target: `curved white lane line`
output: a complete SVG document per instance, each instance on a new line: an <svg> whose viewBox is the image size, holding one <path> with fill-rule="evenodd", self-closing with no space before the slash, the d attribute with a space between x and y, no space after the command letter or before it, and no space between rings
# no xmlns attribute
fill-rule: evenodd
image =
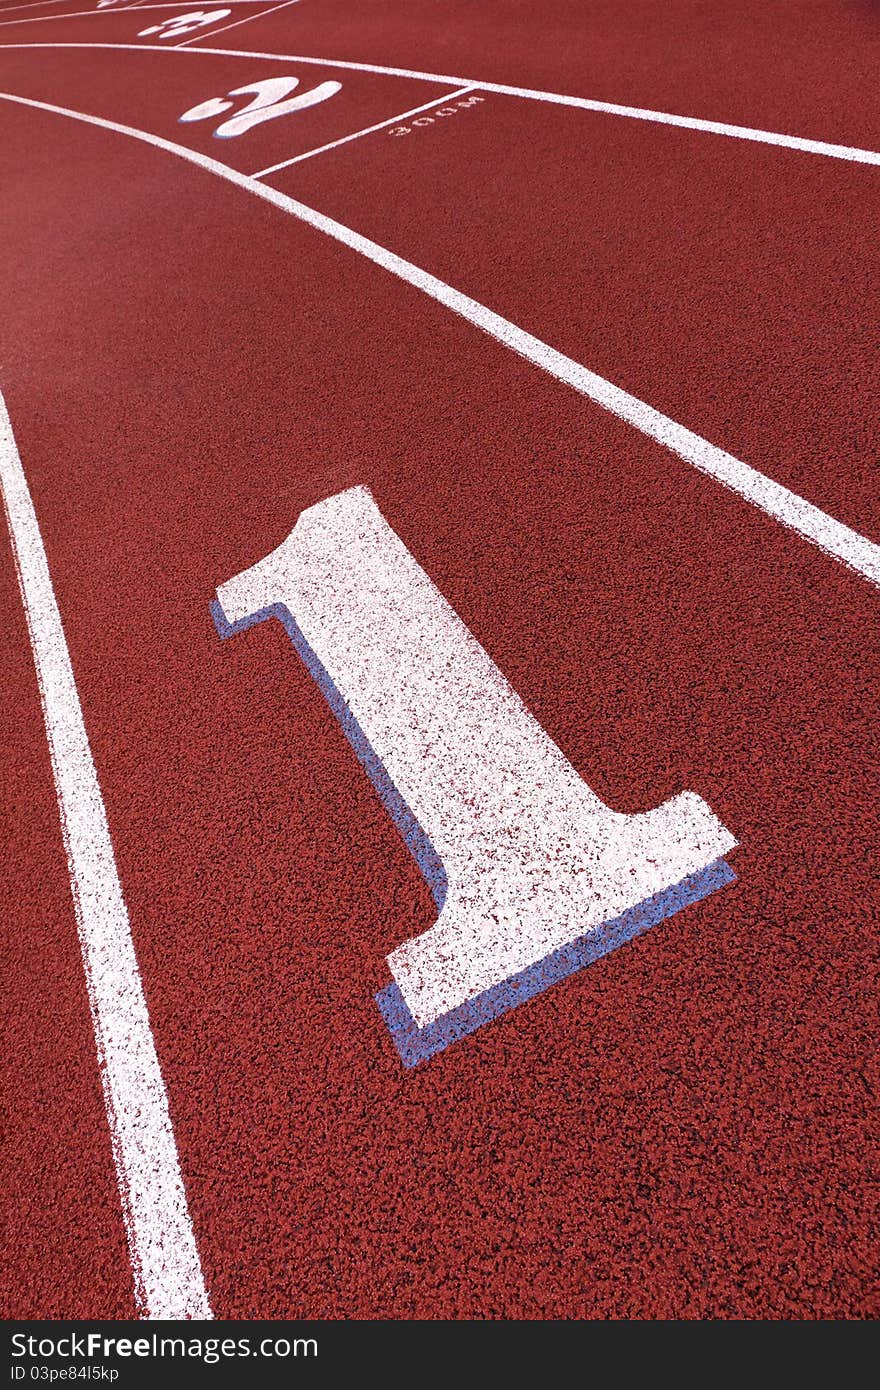
<svg viewBox="0 0 880 1390"><path fill-rule="evenodd" d="M267 185L195 150L123 124L37 100L0 92L0 99L69 118L127 136L181 158L258 197L343 244L440 303L534 365L628 423L669 450L871 582L880 587L880 546L823 512L813 504L562 353L435 276L331 218Z"/></svg>
<svg viewBox="0 0 880 1390"><path fill-rule="evenodd" d="M26 3L12 5L3 9L0 14L5 15L19 10L37 8L47 8L51 5L71 2L68 0L26 0ZM113 7L117 9L133 8L138 0L120 0L119 4ZM66 14L45 16L51 18L67 18ZM95 4L90 14L102 13Z"/></svg>
<svg viewBox="0 0 880 1390"><path fill-rule="evenodd" d="M107 14L114 14L125 10L138 9L172 8L180 9L188 0L161 0L161 3L151 3L151 0L118 0L111 6L100 8L96 2L91 10L77 12L73 14L63 13L44 16L50 19L62 19L72 17L82 17ZM21 10L36 8L47 8L51 5L70 3L70 0L26 0L25 3L8 6L0 10L0 14L5 15ZM262 0L226 0L230 5L241 5L246 4L256 7Z"/></svg>
<svg viewBox="0 0 880 1390"><path fill-rule="evenodd" d="M185 47L187 53L250 58L255 60L299 63L392 76L454 86L466 85L482 91L672 126L785 148L851 162L880 166L880 152L733 124L595 100L546 91L484 81L474 78L309 56L202 47ZM172 48L152 45L94 43L2 44L0 48L77 48L167 52L180 51L181 45Z"/></svg>
<svg viewBox="0 0 880 1390"><path fill-rule="evenodd" d="M0 484L35 665L53 771L106 1108L139 1307L146 1317L168 1319L212 1317L188 1208L163 1079L159 1065L104 806L39 526L4 402L0 394Z"/></svg>
<svg viewBox="0 0 880 1390"><path fill-rule="evenodd" d="M173 9L184 9L191 0L175 0L175 4L164 0L160 3L150 3L150 0L121 0L119 3L105 9L99 9L96 4L92 9L83 11L56 13L11 20L1 19L0 24L6 25L47 20L58 21L70 18L89 17L105 17L132 10ZM12 6L0 12L0 16L4 16L18 9L42 7L55 3L68 3L70 0L34 0L30 5ZM255 9L262 0L223 0L230 5L249 5ZM297 0L290 0L295 4Z"/></svg>
<svg viewBox="0 0 880 1390"><path fill-rule="evenodd" d="M178 0L178 4L137 4L132 0L127 3L121 3L112 8L102 10L95 8L84 11L45 14L40 16L22 17L10 20L0 19L0 27L51 21L56 22L72 18L84 18L107 17L130 10L174 8L178 10L187 7L187 0ZM258 4L261 0L249 0L249 3ZM12 11L0 11L0 15L8 14Z"/></svg>

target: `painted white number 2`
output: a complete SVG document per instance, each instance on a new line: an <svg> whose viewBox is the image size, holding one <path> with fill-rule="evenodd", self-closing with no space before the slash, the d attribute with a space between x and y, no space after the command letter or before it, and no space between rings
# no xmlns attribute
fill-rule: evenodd
<svg viewBox="0 0 880 1390"><path fill-rule="evenodd" d="M224 637L268 616L279 617L338 718L432 888L440 912L434 927L400 945L386 958L395 983L376 996L404 1062L413 1064L734 877L721 857L737 843L699 796L685 791L650 812L630 815L612 811L583 781L382 516L367 489L357 486L304 511L290 535L273 553L218 588L214 619Z"/></svg>
<svg viewBox="0 0 880 1390"><path fill-rule="evenodd" d="M242 135L261 123L300 111L323 101L336 94L342 88L339 81L325 81L318 86L291 99L285 100L300 83L296 76L261 80L232 90L226 96L231 97L253 94L253 99L233 117L222 123L213 133L220 138L232 138ZM178 119L182 122L195 122L215 117L231 109L235 103L225 98L212 98L190 109Z"/></svg>

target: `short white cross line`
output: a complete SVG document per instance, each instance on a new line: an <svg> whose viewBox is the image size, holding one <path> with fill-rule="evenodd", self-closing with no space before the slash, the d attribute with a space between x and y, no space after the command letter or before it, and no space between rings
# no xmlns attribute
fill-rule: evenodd
<svg viewBox="0 0 880 1390"><path fill-rule="evenodd" d="M256 172L249 177L260 179L293 165L387 127L395 125L420 113L462 97L478 89L474 86L467 86L440 97L351 134Z"/></svg>

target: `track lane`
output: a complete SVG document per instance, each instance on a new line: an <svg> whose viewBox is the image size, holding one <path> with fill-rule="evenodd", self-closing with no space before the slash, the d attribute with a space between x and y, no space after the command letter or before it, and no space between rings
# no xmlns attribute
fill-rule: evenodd
<svg viewBox="0 0 880 1390"><path fill-rule="evenodd" d="M256 50L204 46L193 51L209 57L240 57L262 62L279 60L309 67L330 67L346 72L356 72L383 77L400 77L415 81L436 82L453 87L478 87L487 92L559 106L696 131L872 166L880 166L880 151L853 146L677 113L605 101L574 95L454 75L354 62L338 58L326 59L303 54L274 54ZM190 41L186 40L165 46L148 44L148 33L140 32L140 43L54 42L4 43L7 48L111 49L119 52L128 50L163 53L186 49Z"/></svg>
<svg viewBox="0 0 880 1390"><path fill-rule="evenodd" d="M798 154L708 140L702 135L517 103L494 96L470 99L468 112L425 114L407 136L365 137L305 170L299 165L269 178L281 191L311 193L313 203L505 315L557 349L731 453L870 539L878 535L871 460L863 444L876 430L872 323L880 314L872 271L880 214L872 172ZM318 108L270 124L237 141L211 140L212 120L193 127L168 118L194 89L161 63L171 90L145 88L140 75L151 56L103 54L89 96L96 115L122 105L127 118L240 167L268 150L292 160L321 146L313 143L329 119L357 134L357 111L394 107L384 79L366 78L366 90L342 92ZM835 234L841 204L859 206L861 217L842 244ZM210 58L219 91L247 70ZM523 176L535 194L524 211L508 191ZM63 54L60 73L42 74L37 90L64 85ZM36 54L17 54L26 71Z"/></svg>
<svg viewBox="0 0 880 1390"><path fill-rule="evenodd" d="M862 534L880 541L876 458L871 446L879 431L880 370L875 344L880 298L874 270L880 231L880 171L688 132L535 105L486 93L483 104L419 126L404 122L408 135L379 134L269 177L268 182L416 263L807 499Z"/></svg>
<svg viewBox="0 0 880 1390"><path fill-rule="evenodd" d="M3 1154L4 1277L0 1281L0 1307L5 1318L136 1317L129 1260L111 1150L48 751L27 632L4 522L0 556L0 596L5 616L0 642L4 697L0 704L0 782L4 847L0 862L0 896L4 904L2 940L4 1093Z"/></svg>
<svg viewBox="0 0 880 1390"><path fill-rule="evenodd" d="M79 12L102 13L98 0L43 0L18 0L13 4L5 0L0 6L0 19L3 23L29 19L56 18ZM118 9L134 6L137 0L118 0Z"/></svg>
<svg viewBox="0 0 880 1390"><path fill-rule="evenodd" d="M861 1050L870 970L864 877L876 839L876 808L864 800L858 750L870 746L871 606L854 581L750 514L733 516L710 485L622 426L485 342L407 289L264 209L149 150L123 154L105 132L79 131L43 152L52 118L24 112L8 125L30 152L28 178L40 179L62 150L63 237L18 204L12 326L20 351L7 394L22 444L51 458L57 431L72 439L64 469L39 481L34 501L52 520L54 572L67 576L65 613L111 812L168 1085L180 1115L178 1136L219 1311L572 1311L863 1307ZM408 544L597 790L622 810L651 804L679 785L698 786L743 839L736 901L725 893L463 1045L404 1085L368 998L386 952L431 912L424 890L318 698L277 632L220 648L201 605L217 583L278 541L302 506L354 481L369 481ZM81 253L105 218L103 189L110 174L126 182L97 282L82 282ZM838 914L833 939L815 934L833 892ZM93 500L87 532L70 478ZM705 1260L721 1240L731 1253L723 1270ZM66 286L64 333L56 334L58 285ZM742 551L763 557L744 584ZM338 1213L362 1239L340 1241ZM37 412L27 382L44 384ZM421 1145L427 1115L436 1149Z"/></svg>
<svg viewBox="0 0 880 1390"><path fill-rule="evenodd" d="M140 31L196 9L206 13L222 10L227 13L207 28L206 32L216 32L235 18L235 10L229 4L192 5L136 5L133 0L112 8L101 8L96 4L83 3L79 0L66 0L65 8L15 12L0 12L0 44L18 40L59 38L73 40L119 38L123 41L137 40ZM239 15L243 18L263 12L268 8L265 0L250 0L246 8L240 8ZM185 35L165 40L168 46L182 42Z"/></svg>
<svg viewBox="0 0 880 1390"><path fill-rule="evenodd" d="M620 5L617 0L553 0L537 8L527 0L505 4L503 23L492 6L473 6L469 0L452 0L440 9L430 0L384 0L379 17L374 6L358 8L346 0L327 0L297 8L293 24L271 16L237 32L247 36L247 47L465 75L693 115L875 149L880 148L880 118L876 98L876 73L880 57L880 17L874 4L805 0L797 6L766 6L758 0L735 0L721 7L696 0L674 0L660 7L648 0Z"/></svg>
<svg viewBox="0 0 880 1390"><path fill-rule="evenodd" d="M229 109L204 119L181 122L180 117L204 103L253 82L285 77L296 78L299 85L286 94L295 98L339 77L334 72L284 62L256 63L246 58L189 59L185 54L176 55L98 50L89 52L86 80L70 50L16 50L0 54L0 65L8 90L56 104L76 104L90 115L116 120L197 150L247 174L347 136L445 94L450 89L442 84L357 74L342 80L341 89L315 106L263 123L239 137L218 138L214 132L251 99L246 95L229 100Z"/></svg>

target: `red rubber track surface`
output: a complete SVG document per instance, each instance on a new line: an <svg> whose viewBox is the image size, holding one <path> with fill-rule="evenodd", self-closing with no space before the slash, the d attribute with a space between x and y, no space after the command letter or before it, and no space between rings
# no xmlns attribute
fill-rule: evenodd
<svg viewBox="0 0 880 1390"><path fill-rule="evenodd" d="M537 6L530 0L501 0L475 6L471 0L384 0L364 6L344 0L301 0L294 5L230 31L218 46L317 56L461 75L703 117L872 148L880 147L880 112L875 94L880 42L877 0L804 0L761 4L754 0L671 0L661 6L650 0L552 0ZM63 26L45 24L7 29L1 41L35 41L39 39L134 41L138 30L178 11L139 7L131 15L111 9ZM8 21L96 10L96 0L67 0L60 6L48 3L27 10L0 5L0 17ZM227 23L272 8L267 4L235 5ZM220 0L215 4L181 5L180 10L226 8Z"/></svg>
<svg viewBox="0 0 880 1390"><path fill-rule="evenodd" d="M876 1314L876 1031L878 590L716 483L374 265L208 172L124 136L0 101L0 378L40 524L110 825L211 1304L217 1317L857 1317ZM380 131L272 177L275 185L419 264L876 539L878 168L486 93L484 101L402 138ZM739 880L411 1071L404 1071L371 996L389 980L384 956L434 920L430 894L321 696L276 623L220 644L208 610L216 586L277 546L305 506L366 482L386 517L590 786L616 810L646 810L686 787L698 791L741 842L730 858ZM869 83L880 35L876 5L732 5L304 3L230 31L228 46L457 73L878 148L880 128ZM132 1285L36 680L10 550L2 541L2 759L6 1136L6 1316L132 1316ZM0 90L113 119L195 147L249 172L433 99L445 86L210 55L19 49L0 54ZM192 104L279 71L344 86L325 106L225 143L177 119ZM134 43L124 13L0 28L0 42Z"/></svg>

